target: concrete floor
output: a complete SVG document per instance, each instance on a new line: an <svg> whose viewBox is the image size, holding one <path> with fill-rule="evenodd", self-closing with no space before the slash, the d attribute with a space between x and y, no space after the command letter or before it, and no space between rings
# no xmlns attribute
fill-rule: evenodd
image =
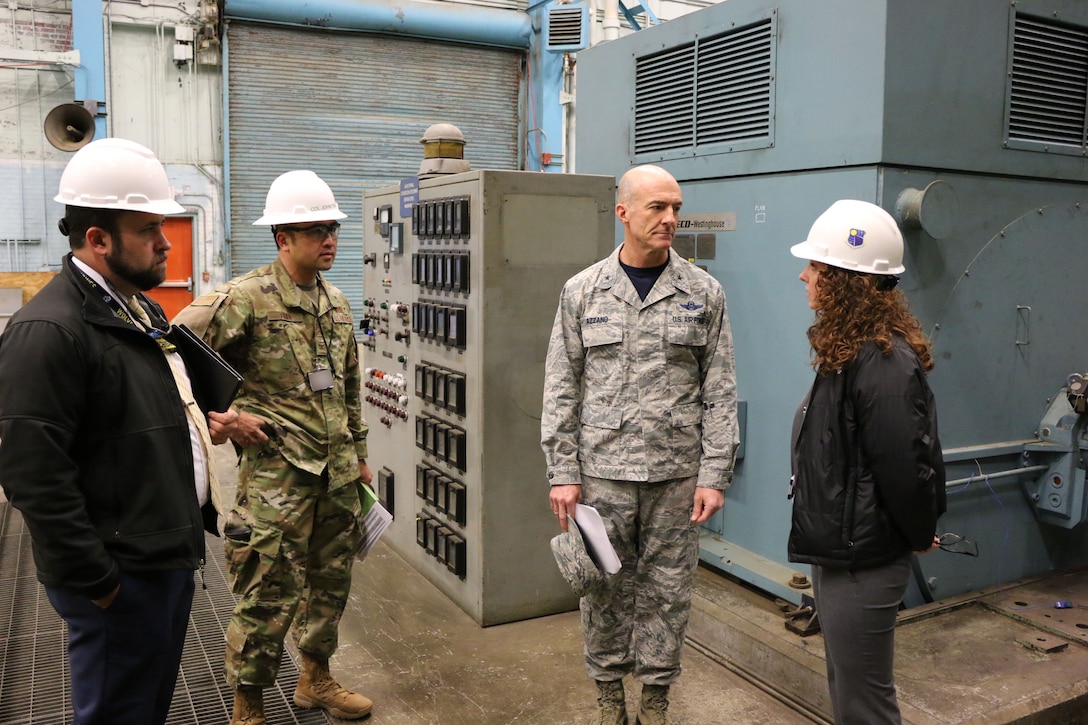
<svg viewBox="0 0 1088 725"><path fill-rule="evenodd" d="M367 725L568 725L589 723L596 711L596 688L585 672L578 612L573 612L482 628L381 540L364 560L355 564L350 602L340 628L340 647L330 666L341 683L371 698L375 704ZM714 655L691 644L685 648L682 679L672 688L670 712L686 725L737 724L760 725L827 722L806 712L803 707L772 696L758 683L716 661ZM216 448L215 464L224 492L232 499L236 476L232 450L227 445ZM639 684L627 681L627 691L632 724L637 711Z"/></svg>
<svg viewBox="0 0 1088 725"><path fill-rule="evenodd" d="M380 543L367 559L356 566L350 605L341 626L341 647L332 664L339 679L375 701L372 725L468 724L567 724L590 722L595 712L595 687L584 670L578 614L574 612L482 628L390 549ZM813 721L689 645L684 654L684 673L673 689L671 712L685 723L796 723ZM639 692L637 683L626 682L632 722Z"/></svg>

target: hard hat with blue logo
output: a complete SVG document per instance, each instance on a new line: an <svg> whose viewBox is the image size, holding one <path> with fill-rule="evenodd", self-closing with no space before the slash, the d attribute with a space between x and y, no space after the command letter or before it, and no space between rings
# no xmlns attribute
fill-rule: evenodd
<svg viewBox="0 0 1088 725"><path fill-rule="evenodd" d="M805 240L791 247L791 253L797 257L856 272L881 275L898 275L905 271L902 261L904 244L902 235L894 218L881 207L866 201L846 199L837 201L815 220Z"/></svg>

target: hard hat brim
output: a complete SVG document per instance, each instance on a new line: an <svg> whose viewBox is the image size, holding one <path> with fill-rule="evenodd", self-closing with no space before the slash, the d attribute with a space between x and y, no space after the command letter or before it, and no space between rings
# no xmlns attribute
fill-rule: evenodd
<svg viewBox="0 0 1088 725"><path fill-rule="evenodd" d="M336 220L345 219L349 216L339 210L326 209L302 214L265 214L251 224L255 226L274 226L315 221Z"/></svg>
<svg viewBox="0 0 1088 725"><path fill-rule="evenodd" d="M829 255L826 246L812 243L809 239L791 246L790 251L793 256L802 259L819 262L843 269L871 274L886 275L897 275L905 272L905 266L901 264L895 267L888 266L880 269L861 269L857 262L842 259Z"/></svg>
<svg viewBox="0 0 1088 725"><path fill-rule="evenodd" d="M69 197L63 194L59 194L53 199L67 206L141 212L153 214L170 215L182 214L187 210L175 201L167 199L136 203L122 202L113 203Z"/></svg>

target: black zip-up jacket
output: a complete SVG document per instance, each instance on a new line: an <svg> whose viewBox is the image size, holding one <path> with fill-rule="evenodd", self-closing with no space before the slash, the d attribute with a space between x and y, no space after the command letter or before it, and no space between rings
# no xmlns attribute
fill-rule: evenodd
<svg viewBox="0 0 1088 725"><path fill-rule="evenodd" d="M889 564L910 551L926 550L932 545L938 517L946 510L945 473L938 434L935 402L919 360L904 339L895 336L890 354L885 357L872 342L862 347L857 358L838 374L818 375L798 414L793 430L792 527L788 546L789 560L834 568L863 569Z"/></svg>
<svg viewBox="0 0 1088 725"><path fill-rule="evenodd" d="M167 359L155 341L130 323L120 320L76 270L69 254L60 273L14 315L0 338L0 485L12 505L21 512L31 535L38 578L45 586L66 588L94 599L107 595L117 586L119 571L195 569L203 562L205 522L196 497L191 445L186 414ZM208 503L203 514L214 530L214 508ZM159 318L162 310L146 299Z"/></svg>

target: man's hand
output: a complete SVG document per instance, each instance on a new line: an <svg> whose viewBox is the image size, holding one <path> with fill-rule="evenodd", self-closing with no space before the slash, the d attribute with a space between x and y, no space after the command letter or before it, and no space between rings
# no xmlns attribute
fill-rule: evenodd
<svg viewBox="0 0 1088 725"><path fill-rule="evenodd" d="M368 485L373 481L373 475L366 461L359 459L359 465L360 477L363 482Z"/></svg>
<svg viewBox="0 0 1088 725"><path fill-rule="evenodd" d="M918 551L913 552L914 554L919 555L928 553L940 548L940 538L935 535L932 544L926 549Z"/></svg>
<svg viewBox="0 0 1088 725"><path fill-rule="evenodd" d="M235 427L229 438L243 448L262 445L270 439L261 428L267 424L263 419L248 412L239 412Z"/></svg>
<svg viewBox="0 0 1088 725"><path fill-rule="evenodd" d="M213 411L208 413L208 428L212 443L218 445L227 442L230 438L236 427L239 416L238 412L232 408L227 411L222 413Z"/></svg>
<svg viewBox="0 0 1088 725"><path fill-rule="evenodd" d="M557 517L563 531L568 531L568 518L574 518L576 506L581 501L581 485L574 484L552 486L550 492L550 503L552 511Z"/></svg>
<svg viewBox="0 0 1088 725"><path fill-rule="evenodd" d="M106 595L106 596L99 599L92 599L92 603L103 609L107 609L114 601L119 591L120 585L119 583L113 591Z"/></svg>
<svg viewBox="0 0 1088 725"><path fill-rule="evenodd" d="M723 507L724 503L724 493L720 490L701 487L696 487L694 497L694 506L691 518L691 523L700 524L706 522L715 513Z"/></svg>

